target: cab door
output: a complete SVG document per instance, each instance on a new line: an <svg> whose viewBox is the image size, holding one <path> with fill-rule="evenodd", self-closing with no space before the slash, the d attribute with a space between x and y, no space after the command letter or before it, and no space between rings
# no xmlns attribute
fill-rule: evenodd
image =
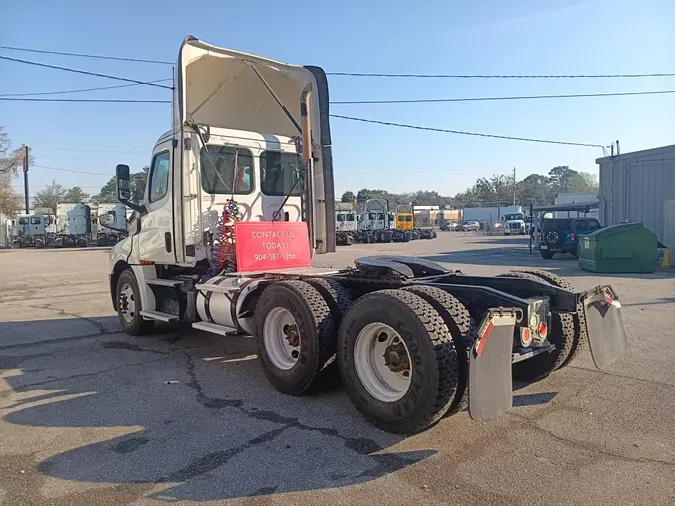
<svg viewBox="0 0 675 506"><path fill-rule="evenodd" d="M176 264L176 258L174 232L173 199L173 185L174 159L172 145L172 138L159 142L154 149L146 184L144 204L147 210L147 214L140 217L140 230L133 242L133 249L139 260L148 260L158 264Z"/></svg>

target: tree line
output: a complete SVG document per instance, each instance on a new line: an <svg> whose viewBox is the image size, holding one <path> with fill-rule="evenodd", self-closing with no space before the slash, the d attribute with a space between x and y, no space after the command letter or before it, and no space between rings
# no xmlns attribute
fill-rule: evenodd
<svg viewBox="0 0 675 506"><path fill-rule="evenodd" d="M25 146L13 149L8 133L0 125L0 213L11 217L21 212L23 208L24 196L15 191L12 185L13 181L18 175L18 170L23 164ZM32 199L33 208L50 208L55 215L57 202L85 202L100 203L117 201L116 177L114 175L101 189L98 194L91 195L78 186L67 188L53 180L50 185L36 192ZM131 182L132 198L137 201L142 200L149 167L145 166L142 171L131 175ZM33 163L32 155L28 162Z"/></svg>
<svg viewBox="0 0 675 506"><path fill-rule="evenodd" d="M487 178L480 178L469 188L453 196L443 196L438 191L425 190L403 193L396 193L381 189L362 189L355 193L351 191L343 192L340 201L356 203L376 198L388 200L392 209L399 205L441 205L450 208L508 205L513 203L515 189L515 200L518 205L541 204L552 204L559 193L593 192L598 190L598 179L594 174L576 171L566 166L556 166L549 171L547 175L532 174L514 184L513 175L495 174ZM18 174L18 168L23 164L24 146L11 150L11 142L4 128L0 125L0 213L7 215L14 215L22 210L23 197L13 189L12 182ZM114 175L101 189L98 194L91 195L78 186L66 188L54 180L51 185L35 193L32 206L52 209L55 214L57 202L113 202L117 201L116 188L116 179ZM145 166L141 171L131 175L132 200L138 201L143 199L149 167Z"/></svg>
<svg viewBox="0 0 675 506"><path fill-rule="evenodd" d="M513 175L495 174L488 178L480 178L468 189L453 196L444 196L435 191L422 190L408 193L391 193L385 190L371 189L361 189L356 194L350 190L342 194L341 201L347 203L357 203L376 198L388 200L391 208L400 205L442 205L448 208L456 208L507 205L513 205L515 189L515 201L517 205L542 204L552 204L559 193L582 193L598 191L598 177L591 173L576 171L566 166L556 166L549 171L548 175L532 174L514 184Z"/></svg>

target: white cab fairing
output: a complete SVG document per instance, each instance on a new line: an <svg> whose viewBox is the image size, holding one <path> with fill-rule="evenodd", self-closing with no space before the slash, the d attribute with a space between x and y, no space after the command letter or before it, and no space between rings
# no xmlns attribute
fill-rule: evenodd
<svg viewBox="0 0 675 506"><path fill-rule="evenodd" d="M210 45L188 36L182 44L176 69L175 89L173 101L173 130L181 132L180 148L182 159L182 226L183 230L181 250L191 253L183 260L190 265L206 256L202 237L222 209L223 200L232 196L224 193L213 195L203 188L200 158L204 144L194 128L195 124L199 126L207 145L213 144L236 147L251 151L254 176L253 187L250 193L233 196L249 221L271 220L274 212L278 210L291 186L287 185L275 195L267 195L262 190L261 153L276 151L289 154L297 152L293 138L301 136L297 126L301 121L301 101L304 93L309 92L309 114L312 136L312 149L314 160L311 173L306 176L306 184L311 184L315 217L312 223L312 233L320 254L326 247L325 195L323 171L322 128L316 80L312 72L305 68ZM300 220L300 196L291 196L284 206L280 218L292 221ZM277 99L289 112L284 112Z"/></svg>

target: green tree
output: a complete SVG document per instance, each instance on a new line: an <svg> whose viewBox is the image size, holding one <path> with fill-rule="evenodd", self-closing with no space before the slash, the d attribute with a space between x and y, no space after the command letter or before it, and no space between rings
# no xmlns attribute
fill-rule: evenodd
<svg viewBox="0 0 675 506"><path fill-rule="evenodd" d="M63 202L84 202L89 199L90 195L82 190L82 187L76 186L66 191L63 197Z"/></svg>
<svg viewBox="0 0 675 506"><path fill-rule="evenodd" d="M55 215L58 202L63 202L67 191L64 187L53 180L51 185L42 190L38 191L33 199L34 207L39 207L48 208L52 210Z"/></svg>
<svg viewBox="0 0 675 506"><path fill-rule="evenodd" d="M362 189L358 191L357 196L357 201L359 202L363 202L372 198L373 198L373 191L368 189Z"/></svg>
<svg viewBox="0 0 675 506"><path fill-rule="evenodd" d="M590 192L597 191L599 187L597 175L586 172L579 172L570 178L569 185L569 192Z"/></svg>
<svg viewBox="0 0 675 506"><path fill-rule="evenodd" d="M142 170L142 172L131 174L130 182L131 190L131 200L137 202L143 200L148 175L149 167L145 166ZM117 181L116 176L114 176L104 185L103 185L99 193L92 198L95 202L100 203L108 202L109 203L117 201Z"/></svg>
<svg viewBox="0 0 675 506"><path fill-rule="evenodd" d="M565 193L570 191L570 182L574 176L578 175L578 172L571 169L567 166L557 166L549 171L549 179L551 188L556 194L561 193Z"/></svg>
<svg viewBox="0 0 675 506"><path fill-rule="evenodd" d="M356 202L357 198L355 194L351 191L347 191L343 193L341 198L341 202L346 203L351 203Z"/></svg>
<svg viewBox="0 0 675 506"><path fill-rule="evenodd" d="M518 201L523 204L551 204L555 196L552 191L549 178L539 174L532 174L517 183L517 193Z"/></svg>

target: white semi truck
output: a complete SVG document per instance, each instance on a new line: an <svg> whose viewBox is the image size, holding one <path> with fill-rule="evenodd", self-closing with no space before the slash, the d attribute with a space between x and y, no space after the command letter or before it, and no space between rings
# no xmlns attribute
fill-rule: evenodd
<svg viewBox="0 0 675 506"><path fill-rule="evenodd" d="M120 203L100 203L97 211L98 219L97 217L98 224L96 234L97 245L100 246L114 245L127 235L127 224L126 209L124 205Z"/></svg>
<svg viewBox="0 0 675 506"><path fill-rule="evenodd" d="M385 430L405 433L423 430L467 405L472 418L482 419L510 409L512 401L512 378L534 380L568 364L588 338L596 365L604 368L624 352L626 344L618 298L611 286L599 286L585 292L574 291L565 281L547 272L513 272L500 276L472 276L418 258L382 256L359 258L352 269L311 268L311 256L335 251L335 214L327 79L320 67L292 65L214 46L188 36L180 48L176 68L172 126L155 144L143 204L130 201L129 167L117 165L118 198L136 211L128 229L130 234L110 251L110 292L123 329L133 336L150 331L155 321L190 323L193 328L224 336L240 333L256 336L260 364L271 385L285 394L302 395L325 374L340 374L350 399L368 420Z"/></svg>
<svg viewBox="0 0 675 506"><path fill-rule="evenodd" d="M23 248L28 247L43 248L47 242L47 222L48 216L38 213L23 214L12 220L10 239L12 248Z"/></svg>
<svg viewBox="0 0 675 506"><path fill-rule="evenodd" d="M56 237L54 243L55 247L70 247L77 246L86 247L91 237L91 210L89 206L81 202L76 203L57 203L56 216Z"/></svg>
<svg viewBox="0 0 675 506"><path fill-rule="evenodd" d="M340 202L335 204L335 217L336 221L335 225L336 229L336 245L352 245L357 239L357 217L354 203L344 203Z"/></svg>

